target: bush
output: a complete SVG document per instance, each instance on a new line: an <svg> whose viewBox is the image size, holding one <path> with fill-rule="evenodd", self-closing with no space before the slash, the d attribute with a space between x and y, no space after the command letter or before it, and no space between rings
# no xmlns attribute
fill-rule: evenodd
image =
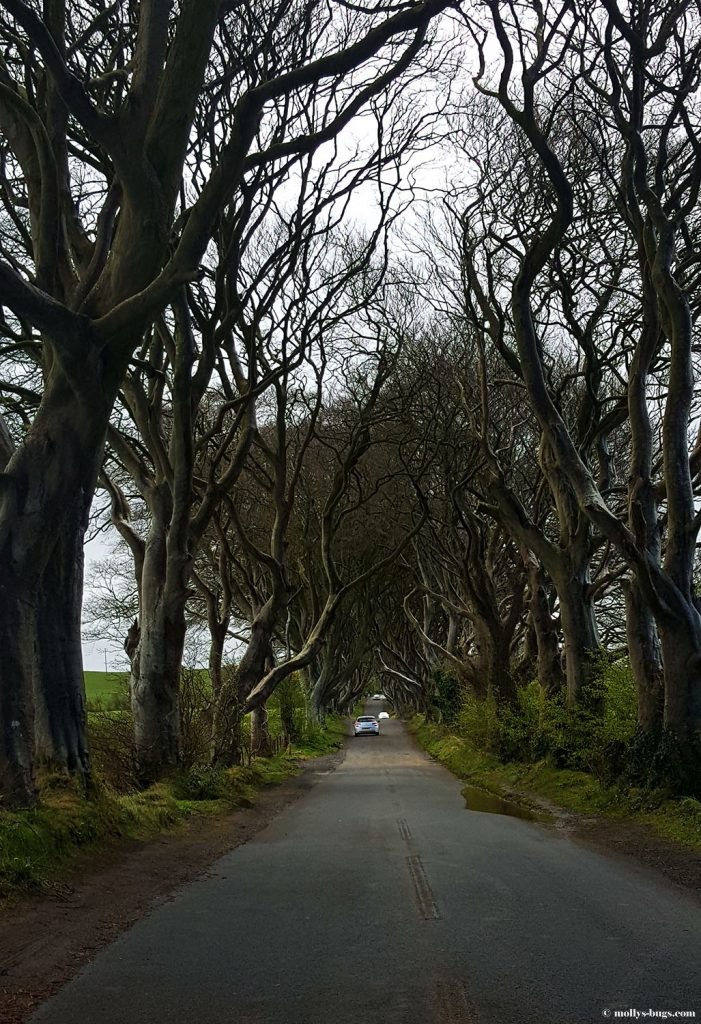
<svg viewBox="0 0 701 1024"><path fill-rule="evenodd" d="M206 762L209 758L211 742L213 705L213 696L209 673L201 669L183 668L181 672L179 701L180 705L181 735L181 763L187 767Z"/></svg>
<svg viewBox="0 0 701 1024"><path fill-rule="evenodd" d="M459 681L453 672L445 666L435 668L431 676L433 687L433 694L430 706L438 713L438 720L450 727L457 724L464 700L464 692Z"/></svg>
<svg viewBox="0 0 701 1024"><path fill-rule="evenodd" d="M455 718L455 723L459 734L470 741L480 749L490 752L497 752L499 745L500 722L496 703L492 697L482 701L472 693L467 693L463 697Z"/></svg>
<svg viewBox="0 0 701 1024"><path fill-rule="evenodd" d="M580 694L578 705L573 709L567 708L564 693L548 697L536 681L520 688L514 705L498 707L493 699L480 700L472 694L463 695L453 728L478 749L494 754L501 762L535 763L546 760L556 768L588 772L604 784L638 788L644 793L663 792L667 794L701 795L701 736L685 742L666 730L654 735L642 733L637 727L635 686L627 659L612 661L604 656L597 661L590 681Z"/></svg>
<svg viewBox="0 0 701 1024"><path fill-rule="evenodd" d="M201 669L182 669L180 684L181 752L175 780L183 799L199 800L216 799L228 795L223 792L219 770L210 765L251 764L250 715L241 716L236 665L224 667L221 691L215 703L208 672ZM97 781L116 794L123 795L139 792L141 785L135 757L133 721L128 681L125 680L113 695L90 703L88 714L88 737L94 773ZM322 751L328 744L328 736L323 727L310 719L302 675L295 673L283 681L267 703L270 739L298 743L309 752ZM212 738L215 710L218 724L216 743Z"/></svg>
<svg viewBox="0 0 701 1024"><path fill-rule="evenodd" d="M173 793L177 799L198 801L226 799L231 793L230 777L225 769L206 763L201 763L182 767L173 778Z"/></svg>
<svg viewBox="0 0 701 1024"><path fill-rule="evenodd" d="M656 733L644 733L637 729L630 742L624 745L611 745L610 756L612 778L618 778L627 785L638 786L648 791L658 790L668 795L683 795L701 797L701 735L697 734L689 740L683 740L671 730L663 729Z"/></svg>
<svg viewBox="0 0 701 1024"><path fill-rule="evenodd" d="M498 707L493 698L480 700L470 693L463 698L455 720L459 733L479 748L495 754L503 761L535 762L547 758L557 767L588 771L598 775L607 773L614 748L631 744L636 729L634 685L627 661L611 662L603 657L596 664L590 681L580 694L580 701L575 709L567 708L564 692L547 697L536 680L519 689L515 704Z"/></svg>
<svg viewBox="0 0 701 1024"><path fill-rule="evenodd" d="M279 720L280 732L286 739L294 741L300 737L307 724L307 704L299 673L293 673L280 683L268 703L271 736L275 735L273 722L274 718Z"/></svg>
<svg viewBox="0 0 701 1024"><path fill-rule="evenodd" d="M102 782L115 793L124 794L137 791L140 787L135 754L133 721L131 710L128 682L124 682L108 700L91 703L88 708L87 723L88 741L93 772L98 782Z"/></svg>

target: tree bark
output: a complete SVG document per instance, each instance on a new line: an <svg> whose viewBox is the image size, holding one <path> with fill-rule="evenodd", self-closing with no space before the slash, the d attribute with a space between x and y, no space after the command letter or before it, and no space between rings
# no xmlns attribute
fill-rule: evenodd
<svg viewBox="0 0 701 1024"><path fill-rule="evenodd" d="M133 658L130 685L134 723L136 756L142 781L148 785L173 767L179 759L180 743L179 679L186 630L185 611L188 594L187 579L182 570L182 559L178 557L174 568L170 560L167 499L163 491L160 501L152 502L152 519L145 549L140 595L139 638Z"/></svg>
<svg viewBox="0 0 701 1024"><path fill-rule="evenodd" d="M221 692L223 683L223 672L222 674L224 648L228 632L229 622L228 616L223 622L215 617L209 619L210 642L208 662L208 668L214 699Z"/></svg>
<svg viewBox="0 0 701 1024"><path fill-rule="evenodd" d="M499 704L514 703L516 698L516 685L511 668L510 647L509 640L502 635L501 630L490 628L485 622L475 621L475 632L479 656L477 672L482 676L486 697L492 697Z"/></svg>
<svg viewBox="0 0 701 1024"><path fill-rule="evenodd" d="M325 706L324 701L330 674L330 667L327 659L324 657L321 668L310 690L310 709L313 720L318 723L323 723ZM309 671L310 681L312 677L311 671Z"/></svg>
<svg viewBox="0 0 701 1024"><path fill-rule="evenodd" d="M564 573L552 578L559 597L561 624L564 646L567 704L571 709L576 705L581 689L592 680L594 662L601 649L593 604L588 594L589 584L584 567L572 566L569 573Z"/></svg>
<svg viewBox="0 0 701 1024"><path fill-rule="evenodd" d="M86 787L91 782L86 730L86 705L82 653L81 621L84 565L83 544L92 493L81 497L74 512L65 522L43 575L38 597L36 614L37 654L34 691L35 713L35 750L38 763L59 768L77 776Z"/></svg>
<svg viewBox="0 0 701 1024"><path fill-rule="evenodd" d="M270 756L272 749L272 743L269 728L268 712L265 703L253 709L251 713L251 752L253 757L265 757Z"/></svg>
<svg viewBox="0 0 701 1024"><path fill-rule="evenodd" d="M0 779L4 801L10 807L30 807L36 802L36 792L34 777L34 715L31 667L35 662L36 650L35 610L32 603L36 593L21 576L11 576L5 571L0 576L0 622L2 630L2 656L0 660Z"/></svg>
<svg viewBox="0 0 701 1024"><path fill-rule="evenodd" d="M529 610L536 641L536 659L538 680L546 696L554 695L562 689L564 678L559 642L559 634L551 612L544 571L531 553L527 562L529 586Z"/></svg>
<svg viewBox="0 0 701 1024"><path fill-rule="evenodd" d="M640 589L638 582L634 577L624 587L626 607L626 629L629 659L637 693L637 725L645 732L654 732L660 729L663 721L664 691L660 644L653 614Z"/></svg>
<svg viewBox="0 0 701 1024"><path fill-rule="evenodd" d="M40 748L52 752L85 770L88 762L84 749L84 699L79 647L79 568L70 561L79 558L87 512L99 466L113 395L104 392L94 353L75 338L76 365L49 369L43 401L23 443L11 456L0 479L0 737L0 769L3 793L13 805L31 805L36 798L33 777L34 745L34 690L41 692ZM39 618L43 615L43 638L40 645ZM47 594L40 598L46 572ZM50 589L68 585L66 593Z"/></svg>
<svg viewBox="0 0 701 1024"><path fill-rule="evenodd" d="M664 702L664 726L684 741L701 729L701 629L701 618L695 610L690 609L687 616L665 617L660 623L660 636L665 687Z"/></svg>

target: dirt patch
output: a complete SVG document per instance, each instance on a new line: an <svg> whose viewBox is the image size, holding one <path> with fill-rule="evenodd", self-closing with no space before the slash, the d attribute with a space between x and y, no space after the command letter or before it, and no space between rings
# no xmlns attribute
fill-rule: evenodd
<svg viewBox="0 0 701 1024"><path fill-rule="evenodd" d="M599 851L634 860L645 867L661 874L675 885L683 889L701 903L701 857L695 849L677 844L654 835L648 826L631 822L622 822L599 818L580 818L567 828L573 838Z"/></svg>
<svg viewBox="0 0 701 1024"><path fill-rule="evenodd" d="M145 842L121 843L84 856L69 876L42 895L5 911L0 917L0 1024L23 1024L38 1006L62 987L101 949L152 909L174 895L177 890L203 873L216 859L251 839L285 808L309 791L324 773L334 770L346 755L343 751L300 763L301 773L278 786L260 790L255 806L215 818L194 819L175 831Z"/></svg>

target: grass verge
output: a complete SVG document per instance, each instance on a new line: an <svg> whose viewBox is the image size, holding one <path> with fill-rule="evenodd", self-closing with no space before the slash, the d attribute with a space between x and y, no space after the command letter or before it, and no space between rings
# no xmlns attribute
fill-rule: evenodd
<svg viewBox="0 0 701 1024"><path fill-rule="evenodd" d="M236 808L254 806L257 790L265 786L278 784L299 772L299 761L318 757L340 748L344 731L343 722L331 718L324 729L316 731L312 739L270 758L259 758L249 766L223 770L196 766L142 792L118 796L105 787L100 787L88 798L77 792L71 781L64 776L47 776L40 781L40 800L37 808L27 811L0 811L0 906L45 889L66 871L79 853L126 839L144 840L175 827L196 815L214 815L227 813Z"/></svg>
<svg viewBox="0 0 701 1024"><path fill-rule="evenodd" d="M427 721L422 715L416 715L408 725L423 748L459 778L499 795L521 794L527 804L529 795L544 798L565 809L584 814L598 814L612 819L633 821L650 827L660 837L701 850L701 802L692 798L671 798L664 790L646 791L613 786L605 788L592 774L554 767L545 760L534 764L502 763L493 755L477 748L467 740L451 732L441 725Z"/></svg>

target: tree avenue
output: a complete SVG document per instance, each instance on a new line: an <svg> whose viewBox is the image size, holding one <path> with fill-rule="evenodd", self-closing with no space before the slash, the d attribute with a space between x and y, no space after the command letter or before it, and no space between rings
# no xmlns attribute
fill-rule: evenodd
<svg viewBox="0 0 701 1024"><path fill-rule="evenodd" d="M383 689L400 713L418 710L456 728L467 721L504 760L534 754L688 795L701 795L701 605L697 594L701 431L698 375L701 16L689 2L601 0L429 0L396 4L216 2L105 4L98 0L2 0L0 85L0 789L4 806L33 806L43 772L67 773L89 793L106 781L92 770L80 634L120 637L128 664L127 753L136 785L149 786L191 760L223 770L271 749L270 701L289 741L300 699L310 723L348 711L372 689ZM84 543L100 531L114 547L83 608ZM206 737L191 751L192 685L201 686ZM190 648L200 643L195 676L185 666Z"/></svg>

